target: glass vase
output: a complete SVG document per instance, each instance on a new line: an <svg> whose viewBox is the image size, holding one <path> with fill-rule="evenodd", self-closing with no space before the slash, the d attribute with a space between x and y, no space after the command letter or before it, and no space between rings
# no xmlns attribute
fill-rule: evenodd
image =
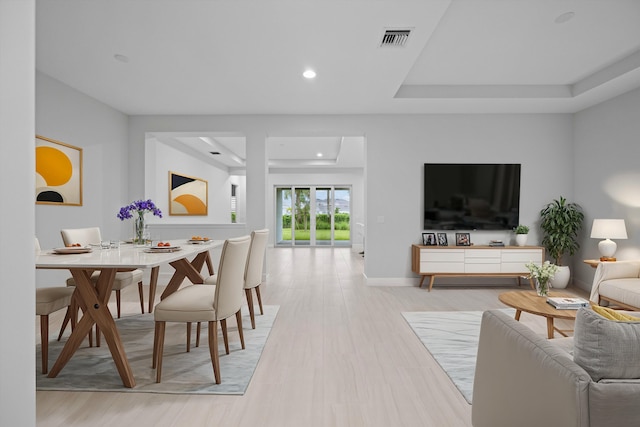
<svg viewBox="0 0 640 427"><path fill-rule="evenodd" d="M147 245L148 236L147 227L145 223L144 213L138 213L138 215L134 217L134 236L133 241L134 245L142 247Z"/></svg>
<svg viewBox="0 0 640 427"><path fill-rule="evenodd" d="M536 279L536 289L537 295L543 297L547 297L549 293L550 285L549 281L541 281L538 279Z"/></svg>

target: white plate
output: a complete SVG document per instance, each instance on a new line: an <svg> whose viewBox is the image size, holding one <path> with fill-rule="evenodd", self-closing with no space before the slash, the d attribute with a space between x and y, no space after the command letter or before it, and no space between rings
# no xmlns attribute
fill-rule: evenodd
<svg viewBox="0 0 640 427"><path fill-rule="evenodd" d="M54 247L53 252L57 254L79 254L92 252L92 249L88 247L63 247L61 248L55 248Z"/></svg>
<svg viewBox="0 0 640 427"><path fill-rule="evenodd" d="M188 243L193 244L203 244L210 243L211 241L211 239L205 240L196 240L190 239L189 238Z"/></svg>
<svg viewBox="0 0 640 427"><path fill-rule="evenodd" d="M143 250L146 252L154 253L170 252L174 252L182 249L180 246L163 246L161 247L157 246L153 246Z"/></svg>

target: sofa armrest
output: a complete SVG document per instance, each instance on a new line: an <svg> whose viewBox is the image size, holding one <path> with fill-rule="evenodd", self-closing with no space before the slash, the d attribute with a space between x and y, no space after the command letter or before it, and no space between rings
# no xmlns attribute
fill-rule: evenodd
<svg viewBox="0 0 640 427"><path fill-rule="evenodd" d="M490 310L483 313L478 349L473 391L472 420L473 427L536 427L550 425L589 427L588 389L591 379L588 373L575 363L569 354L499 310Z"/></svg>
<svg viewBox="0 0 640 427"><path fill-rule="evenodd" d="M600 295L599 291L600 283L606 280L624 278L638 278L640 275L640 262L634 261L621 261L617 262L601 262L598 266L595 272L589 300L595 303L599 303L599 299Z"/></svg>

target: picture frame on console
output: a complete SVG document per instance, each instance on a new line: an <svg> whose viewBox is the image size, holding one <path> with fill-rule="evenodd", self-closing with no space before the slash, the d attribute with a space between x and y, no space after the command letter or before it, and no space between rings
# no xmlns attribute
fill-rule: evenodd
<svg viewBox="0 0 640 427"><path fill-rule="evenodd" d="M470 233L456 233L456 246L470 246Z"/></svg>
<svg viewBox="0 0 640 427"><path fill-rule="evenodd" d="M437 237L438 245L441 246L448 246L448 242L447 235L446 233L437 233Z"/></svg>
<svg viewBox="0 0 640 427"><path fill-rule="evenodd" d="M422 236L423 246L437 246L437 242L435 233L423 233Z"/></svg>

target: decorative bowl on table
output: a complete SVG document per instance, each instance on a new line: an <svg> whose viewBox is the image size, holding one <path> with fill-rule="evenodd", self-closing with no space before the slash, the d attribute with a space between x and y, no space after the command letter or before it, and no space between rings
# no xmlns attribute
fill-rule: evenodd
<svg viewBox="0 0 640 427"><path fill-rule="evenodd" d="M191 239L187 239L188 243L193 244L202 244L209 243L211 239L207 237L196 236L192 236Z"/></svg>

